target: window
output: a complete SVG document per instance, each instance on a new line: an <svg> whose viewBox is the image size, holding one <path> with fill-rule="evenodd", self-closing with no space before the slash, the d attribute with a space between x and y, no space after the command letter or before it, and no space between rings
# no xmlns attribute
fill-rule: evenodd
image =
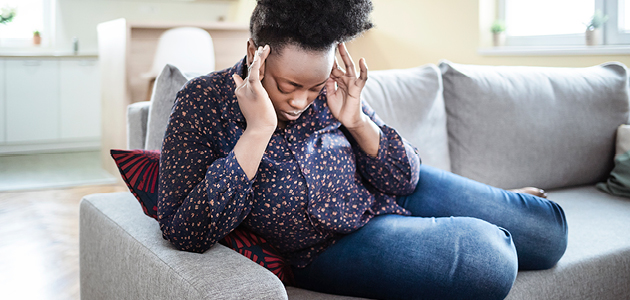
<svg viewBox="0 0 630 300"><path fill-rule="evenodd" d="M33 46L33 35L34 31L39 31L42 38L42 47L51 46L54 38L54 23L53 19L54 13L54 0L0 0L0 8L14 8L16 12L15 16L11 22L4 24L0 24L0 47L28 47Z"/></svg>
<svg viewBox="0 0 630 300"><path fill-rule="evenodd" d="M553 46L584 45L586 25L594 14L599 11L608 16L608 20L602 27L604 34L603 43L611 45L630 44L630 0L499 0L499 18L505 19L507 39L505 43L509 46Z"/></svg>

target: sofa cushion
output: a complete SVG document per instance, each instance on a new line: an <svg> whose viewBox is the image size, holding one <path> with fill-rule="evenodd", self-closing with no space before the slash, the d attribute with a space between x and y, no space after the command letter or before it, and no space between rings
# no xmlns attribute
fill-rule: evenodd
<svg viewBox="0 0 630 300"><path fill-rule="evenodd" d="M145 144L145 149L150 150L156 150L161 149L162 143L167 126L169 116L178 92L183 86L193 76L188 74L184 75L177 67L167 64L163 69L156 79L151 97L151 105L149 111Z"/></svg>
<svg viewBox="0 0 630 300"><path fill-rule="evenodd" d="M598 66L583 68L522 67L464 65L443 61L440 65L444 82L444 97L448 119L447 123L452 172L501 188L513 188L525 186L536 186L547 189L594 183L604 180L612 168L615 145L615 134L618 126L628 121L628 73L626 67L619 63L609 63Z"/></svg>
<svg viewBox="0 0 630 300"><path fill-rule="evenodd" d="M375 110L377 114L385 123L394 128L407 140L417 148L423 163L445 170L450 172L450 163L446 125L446 116L442 91L442 81L440 72L435 65L431 64L410 69L374 71L369 72L369 77L361 96Z"/></svg>
<svg viewBox="0 0 630 300"><path fill-rule="evenodd" d="M159 172L160 150L124 150L112 149L110 152L113 159L118 167L123 179L134 196L140 204L145 215L157 220L158 216L157 200ZM245 228L239 227L234 230L218 243L220 243L236 251L269 270L277 276L284 283L289 285L292 281L292 275L291 268L287 261L265 240L255 235Z"/></svg>

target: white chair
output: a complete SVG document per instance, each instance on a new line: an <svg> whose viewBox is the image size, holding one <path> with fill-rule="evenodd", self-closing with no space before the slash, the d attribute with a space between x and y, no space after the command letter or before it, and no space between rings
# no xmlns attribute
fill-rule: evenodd
<svg viewBox="0 0 630 300"><path fill-rule="evenodd" d="M209 33L201 28L191 27L180 27L167 30L160 36L152 67L150 73L155 77L161 72L166 64L171 64L186 73L208 73L215 70L215 60L213 42Z"/></svg>
<svg viewBox="0 0 630 300"><path fill-rule="evenodd" d="M184 73L191 74L206 74L215 71L215 58L212 38L208 32L200 28L194 27L179 27L166 30L160 37L156 50L152 66L149 72L143 74L142 77L149 79L149 89L147 99L150 97L155 79L164 68L166 64L175 66Z"/></svg>

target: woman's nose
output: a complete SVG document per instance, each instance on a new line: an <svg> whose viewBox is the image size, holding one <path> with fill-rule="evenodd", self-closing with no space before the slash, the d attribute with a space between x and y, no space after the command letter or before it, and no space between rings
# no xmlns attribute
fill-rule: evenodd
<svg viewBox="0 0 630 300"><path fill-rule="evenodd" d="M289 103L291 106L297 110L303 110L307 105L308 107L308 93L295 93L293 98Z"/></svg>

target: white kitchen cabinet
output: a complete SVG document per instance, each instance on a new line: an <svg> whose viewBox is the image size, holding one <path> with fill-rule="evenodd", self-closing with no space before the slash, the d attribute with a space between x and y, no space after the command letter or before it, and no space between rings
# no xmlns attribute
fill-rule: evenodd
<svg viewBox="0 0 630 300"><path fill-rule="evenodd" d="M60 59L60 139L66 139L99 138L101 133L101 124L100 77L97 59L83 58L85 59Z"/></svg>
<svg viewBox="0 0 630 300"><path fill-rule="evenodd" d="M6 124L5 109L6 105L5 98L5 82L4 77L5 71L5 60L0 60L0 143L4 143L6 140Z"/></svg>
<svg viewBox="0 0 630 300"><path fill-rule="evenodd" d="M50 141L59 140L60 134L59 72L59 59L48 59L30 58L28 59L7 59L5 63L6 103L6 142L21 142Z"/></svg>

